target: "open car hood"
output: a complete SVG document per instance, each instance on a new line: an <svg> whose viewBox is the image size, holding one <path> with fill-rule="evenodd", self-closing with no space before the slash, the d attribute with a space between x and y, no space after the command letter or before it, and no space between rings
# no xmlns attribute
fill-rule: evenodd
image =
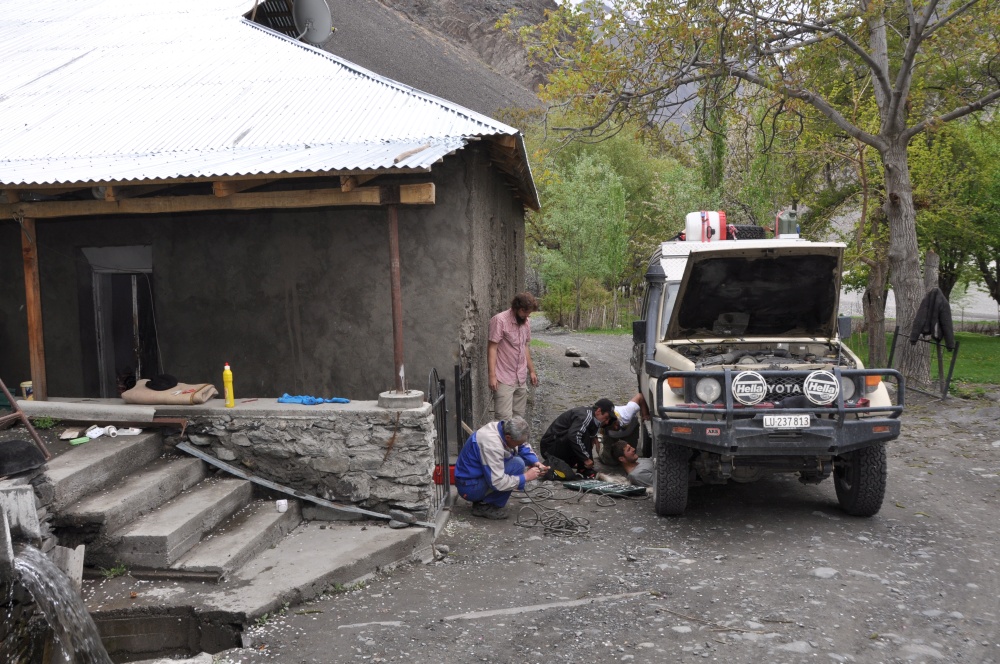
<svg viewBox="0 0 1000 664"><path fill-rule="evenodd" d="M735 246L718 249L697 250L690 253L667 330L667 338L832 337L836 334L842 263L843 245L831 243L803 243L796 246Z"/></svg>

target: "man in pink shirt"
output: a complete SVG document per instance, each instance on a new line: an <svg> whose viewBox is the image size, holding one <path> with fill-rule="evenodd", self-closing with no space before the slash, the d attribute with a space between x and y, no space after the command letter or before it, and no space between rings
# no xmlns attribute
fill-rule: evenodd
<svg viewBox="0 0 1000 664"><path fill-rule="evenodd" d="M534 298L528 291L513 296L510 309L494 315L490 321L488 342L488 363L489 385L494 394L495 420L505 421L516 415L525 417L527 398L527 382L529 378L533 386L537 386L538 378L534 368L529 348L530 334L529 315L538 308Z"/></svg>

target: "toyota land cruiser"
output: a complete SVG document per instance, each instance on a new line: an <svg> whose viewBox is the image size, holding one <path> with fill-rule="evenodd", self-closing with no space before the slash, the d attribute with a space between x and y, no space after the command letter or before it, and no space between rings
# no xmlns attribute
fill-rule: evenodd
<svg viewBox="0 0 1000 664"><path fill-rule="evenodd" d="M697 483L751 482L773 473L797 473L803 483L818 483L832 476L839 504L848 515L873 516L882 506L888 476L885 443L899 437L905 390L900 373L890 369L867 369L842 340L850 334L850 319L837 317L844 244L801 240L795 232L764 240L761 228L727 226L724 213L702 212L688 215L684 234L662 244L649 261L641 320L634 322L632 365L639 377L639 389L650 405L652 441L640 443L640 453L656 456L655 510L661 516L682 514L687 507L689 487ZM894 400L885 382L893 383ZM739 239L752 234L759 239Z"/></svg>

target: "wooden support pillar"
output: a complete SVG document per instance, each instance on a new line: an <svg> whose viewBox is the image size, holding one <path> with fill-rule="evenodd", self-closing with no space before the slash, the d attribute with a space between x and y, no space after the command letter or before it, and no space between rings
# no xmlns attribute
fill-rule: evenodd
<svg viewBox="0 0 1000 664"><path fill-rule="evenodd" d="M401 291L398 224L397 205L388 205L389 236L390 248L391 303L394 349L395 389L398 394L406 392L403 353L403 337Z"/></svg>
<svg viewBox="0 0 1000 664"><path fill-rule="evenodd" d="M32 384L35 400L47 401L47 384L45 368L45 359L37 244L35 219L24 218L20 220L22 230L21 234L26 298L26 305L30 367Z"/></svg>

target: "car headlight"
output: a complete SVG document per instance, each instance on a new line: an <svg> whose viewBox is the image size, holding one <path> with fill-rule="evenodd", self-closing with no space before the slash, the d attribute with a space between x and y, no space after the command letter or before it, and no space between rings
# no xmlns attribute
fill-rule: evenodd
<svg viewBox="0 0 1000 664"><path fill-rule="evenodd" d="M839 380L844 401L851 400L855 394L856 390L856 385L853 379L842 375Z"/></svg>
<svg viewBox="0 0 1000 664"><path fill-rule="evenodd" d="M721 394L722 390L720 382L714 378L700 378L696 384L695 393L699 400L706 403L711 403L717 400Z"/></svg>

